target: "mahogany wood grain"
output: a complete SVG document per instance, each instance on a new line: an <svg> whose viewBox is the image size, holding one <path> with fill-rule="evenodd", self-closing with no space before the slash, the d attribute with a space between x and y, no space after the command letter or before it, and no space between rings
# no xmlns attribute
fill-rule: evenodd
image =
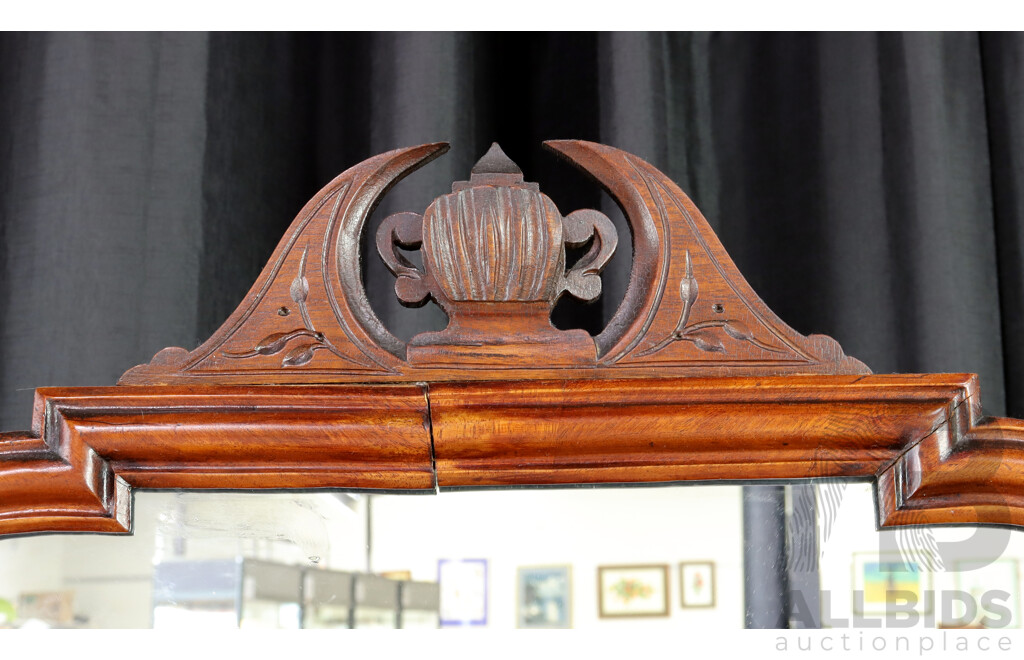
<svg viewBox="0 0 1024 660"><path fill-rule="evenodd" d="M944 426L967 399L974 381L971 375L941 375L924 377L882 376L810 376L630 381L574 381L479 384L434 384L429 388L439 486L664 482L700 480L801 479L842 476L868 478L889 466L910 446Z"/></svg>
<svg viewBox="0 0 1024 660"><path fill-rule="evenodd" d="M935 524L978 524L1024 526L1024 421L1005 418L970 419L965 411L963 416L932 434L900 456L894 464L878 476L877 496L880 526Z"/></svg>
<svg viewBox="0 0 1024 660"><path fill-rule="evenodd" d="M877 479L881 525L959 522L1024 525L1024 422L980 417L976 377L967 373L929 375L815 376L450 383L398 386L393 385L46 388L37 392L34 433L0 435L0 534L52 531L124 532L130 530L130 488L342 489L428 490L467 487L813 479L828 477Z"/></svg>
<svg viewBox="0 0 1024 660"><path fill-rule="evenodd" d="M45 531L127 532L130 528L131 487L170 489L361 489L432 490L434 486L427 402L423 387L393 385L343 386L46 388L37 390L33 433L0 435L0 534Z"/></svg>

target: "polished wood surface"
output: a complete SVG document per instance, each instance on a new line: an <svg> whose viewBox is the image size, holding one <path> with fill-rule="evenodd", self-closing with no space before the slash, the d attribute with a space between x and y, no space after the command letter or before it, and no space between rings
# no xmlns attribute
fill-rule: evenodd
<svg viewBox="0 0 1024 660"><path fill-rule="evenodd" d="M835 477L877 480L879 526L976 523L1024 526L1024 420L982 417L976 376L969 374L931 374L927 375L809 376L644 381L434 385L430 392L438 484L441 488L494 485L779 480L789 481Z"/></svg>
<svg viewBox="0 0 1024 660"><path fill-rule="evenodd" d="M45 388L37 390L32 433L6 433L0 439L0 534L45 531L129 532L130 528L131 488L236 489L304 489L308 488L434 490L427 400L423 387L395 385L347 386L287 386Z"/></svg>
<svg viewBox="0 0 1024 660"><path fill-rule="evenodd" d="M816 376L441 383L419 386L386 385L49 388L38 390L33 434L5 434L0 440L0 534L51 531L125 532L130 529L130 488L244 489L323 488L430 492L437 488L811 479L837 477L879 480L879 518L882 525L965 522L1024 525L1024 421L980 417L976 377L967 373L931 375Z"/></svg>
<svg viewBox="0 0 1024 660"><path fill-rule="evenodd" d="M622 304L601 334L556 330L549 313L560 294L593 300L601 291L600 271L618 244L614 228L602 213L584 208L565 215L495 145L464 181L419 213L403 212L384 219L376 235L377 251L396 277L395 294L409 306L436 301L450 317L448 328L400 343L373 314L362 285L359 248L367 217L382 195L400 178L445 151L445 144L429 144L378 155L341 174L303 208L245 300L218 331L195 351L169 348L123 375L119 387L37 389L32 431L0 434L0 535L62 531L123 533L131 530L131 489L376 489L411 492L464 488L847 478L875 480L880 526L974 522L1024 526L1024 421L982 416L976 375L968 374L873 375L827 336L801 336L776 317L750 289L697 209L673 183L647 163L615 148L579 141L554 141L547 145L591 174L625 209L633 236L633 272ZM565 245L587 248L581 260L567 266ZM401 251L422 250L424 266L415 266Z"/></svg>
<svg viewBox="0 0 1024 660"><path fill-rule="evenodd" d="M803 376L764 378L685 379L611 382L603 381L431 385L430 393L432 426L440 487L531 483L542 484L667 482L701 480L801 479L842 476L868 478L890 465L907 449L945 424L967 400L975 380L969 375L941 375L922 378L891 376Z"/></svg>

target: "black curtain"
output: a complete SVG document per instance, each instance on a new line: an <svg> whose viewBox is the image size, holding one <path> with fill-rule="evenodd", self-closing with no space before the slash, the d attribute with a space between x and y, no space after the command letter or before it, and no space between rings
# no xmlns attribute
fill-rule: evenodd
<svg viewBox="0 0 1024 660"><path fill-rule="evenodd" d="M770 307L801 333L828 333L877 372L978 372L987 413L1024 416L1024 270L1020 259L1024 240L1024 37L998 34L248 34L59 34L0 35L0 429L27 428L33 387L107 384L166 345L193 348L211 333L240 301L299 207L337 173L379 151L447 139L452 152L398 185L375 215L422 208L467 171L494 139L563 210L614 206L578 173L539 149L544 138L597 140L638 154L675 179L703 211L748 280ZM366 277L376 311L400 338L443 324L439 311L402 309L375 254L366 254ZM621 301L629 266L628 241L607 270L604 303L559 306L556 323L596 331Z"/></svg>

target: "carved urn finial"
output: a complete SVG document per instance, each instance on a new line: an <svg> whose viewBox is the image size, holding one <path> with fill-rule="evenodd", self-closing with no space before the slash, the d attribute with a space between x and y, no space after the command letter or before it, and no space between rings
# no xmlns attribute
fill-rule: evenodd
<svg viewBox="0 0 1024 660"><path fill-rule="evenodd" d="M559 331L550 324L551 308L564 291L587 301L596 299L601 290L600 272L614 251L618 238L609 219L597 210L579 210L563 218L552 200L540 192L538 184L525 181L521 169L494 143L472 169L469 181L454 182L451 193L435 199L422 216L406 212L386 218L377 234L378 251L396 277L396 294L407 305L422 305L430 296L448 313L450 324L443 332L418 334L409 344L408 358L411 363L444 363L447 359L493 361L551 359L553 347L566 361L595 360L596 348L590 336L582 331ZM566 273L565 247L584 245L593 238L591 250ZM396 246L423 251L424 272L420 272L396 250ZM515 344L518 350L508 351L508 345Z"/></svg>

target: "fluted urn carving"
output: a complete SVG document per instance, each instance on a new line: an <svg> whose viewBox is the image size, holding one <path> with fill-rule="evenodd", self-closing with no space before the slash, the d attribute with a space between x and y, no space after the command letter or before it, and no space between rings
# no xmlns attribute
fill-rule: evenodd
<svg viewBox="0 0 1024 660"><path fill-rule="evenodd" d="M597 349L591 337L581 330L559 331L549 323L554 302L565 292L591 302L601 294L600 273L614 252L618 240L614 227L606 215L594 210L578 210L563 218L552 200L540 192L537 183L525 182L521 170L494 144L472 170L470 180L453 184L453 193L436 198L423 214L401 213L386 217L377 234L377 249L390 270L397 276L395 290L402 303L418 307L432 297L450 317L445 331L418 335L409 343L407 359L413 364L477 361L484 363L529 362L538 358L575 364L595 361ZM592 240L588 253L566 271L566 246L581 246ZM418 270L397 248L421 250L425 270Z"/></svg>
<svg viewBox="0 0 1024 660"><path fill-rule="evenodd" d="M469 188L437 199L427 210L424 217L422 251L429 268L435 273L438 292L450 301L500 302L505 301L537 301L554 299L563 278L565 252L563 246L561 218L552 201L544 195L522 188L485 186Z"/></svg>

